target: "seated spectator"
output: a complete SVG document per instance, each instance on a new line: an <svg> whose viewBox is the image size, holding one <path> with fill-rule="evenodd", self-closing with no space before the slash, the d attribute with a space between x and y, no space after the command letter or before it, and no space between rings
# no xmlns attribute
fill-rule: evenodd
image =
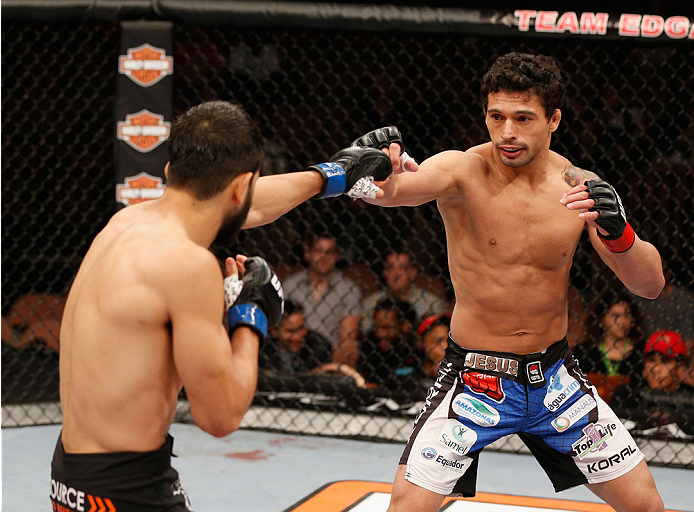
<svg viewBox="0 0 694 512"><path fill-rule="evenodd" d="M405 383L413 379L421 366L422 355L414 337L413 329L415 314L412 306L407 303L397 301L391 298L386 298L377 304L373 314L373 329L368 332L362 343L357 370L367 381L391 389L403 389Z"/></svg>
<svg viewBox="0 0 694 512"><path fill-rule="evenodd" d="M1 384L3 404L59 400L59 350L60 324L65 304L65 296L48 293L30 293L16 298L2 320L2 380Z"/></svg>
<svg viewBox="0 0 694 512"><path fill-rule="evenodd" d="M278 325L269 329L269 335L259 354L259 367L263 369L270 369L285 372L307 372L332 360L332 347L329 341L320 334L306 327L304 314L300 305L290 300L286 300L284 308L284 314Z"/></svg>
<svg viewBox="0 0 694 512"><path fill-rule="evenodd" d="M358 357L359 315L361 300L361 292L358 285L345 277L336 268L340 255L335 239L331 236L319 236L309 240L305 246L304 257L308 265L307 269L291 275L283 281L283 287L286 298L300 304L303 309L306 326L322 335L329 340L333 348L333 358L335 362L354 365Z"/></svg>
<svg viewBox="0 0 694 512"><path fill-rule="evenodd" d="M694 352L692 349L692 340L683 340L687 347L687 352L688 356L686 361L685 361L680 365L678 377L681 383L690 386L694 387Z"/></svg>
<svg viewBox="0 0 694 512"><path fill-rule="evenodd" d="M694 387L681 382L678 368L687 362L687 348L680 334L673 331L666 330L653 333L649 338L644 349L644 359L643 380L633 384L625 384L615 390L610 404L619 417L635 421L637 429L642 430L674 423L686 434L694 435Z"/></svg>
<svg viewBox="0 0 694 512"><path fill-rule="evenodd" d="M680 333L684 340L694 340L694 293L686 288L678 285L674 282L672 272L664 262L663 271L666 282L664 287L659 296L653 300L640 297L634 297L635 308L639 315L646 333L652 333L659 330L672 330Z"/></svg>
<svg viewBox="0 0 694 512"><path fill-rule="evenodd" d="M386 288L369 295L363 302L361 313L362 318L361 331L366 334L373 326L373 312L377 304L386 298L393 298L394 300L411 304L419 320L429 315L438 313L446 310L445 301L440 297L419 287L415 283L419 272L409 253L402 251L393 251L387 254L382 274L386 284Z"/></svg>
<svg viewBox="0 0 694 512"><path fill-rule="evenodd" d="M599 301L601 307L606 305L606 310L600 315L596 315L599 320L599 327L601 332L596 343L590 347L584 344L574 348L574 354L578 358L582 370L587 373L596 373L608 376L624 375L637 376L641 374L643 365L642 354L631 337L635 324L629 299L624 295L619 295Z"/></svg>
<svg viewBox="0 0 694 512"><path fill-rule="evenodd" d="M418 328L418 334L420 338L424 354L422 364L422 372L429 380L437 378L438 373L438 367L445 354L445 351L448 345L448 338L450 330L450 323L451 319L450 314L439 314L426 317L421 323Z"/></svg>
<svg viewBox="0 0 694 512"><path fill-rule="evenodd" d="M66 296L48 293L30 293L17 298L8 312L6 322L3 329L3 341L11 344L17 348L23 348L32 347L45 348L58 352L60 348L60 326L65 305Z"/></svg>

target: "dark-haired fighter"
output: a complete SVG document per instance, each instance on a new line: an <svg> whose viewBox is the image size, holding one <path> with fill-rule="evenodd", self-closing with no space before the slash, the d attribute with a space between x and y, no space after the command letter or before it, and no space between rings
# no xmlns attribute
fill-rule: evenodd
<svg viewBox="0 0 694 512"><path fill-rule="evenodd" d="M445 495L474 495L478 455L485 446L504 436L517 433L541 464L558 491L583 483L618 511L661 511L664 507L642 454L629 433L585 378L567 344L567 293L570 267L582 230L588 229L592 246L631 292L649 298L657 297L664 283L659 252L633 233L615 190L591 172L576 168L565 158L549 149L551 136L559 125L565 87L558 67L550 57L511 53L497 59L482 80L481 97L491 141L464 151L445 151L424 161L417 172L393 175L383 187L385 197L370 202L384 206L418 205L436 199L447 233L449 268L457 300L452 316L449 344L438 377L416 422L396 474L389 511L437 511ZM394 169L400 169L401 136L390 128L355 143L384 149L390 154Z"/></svg>
<svg viewBox="0 0 694 512"><path fill-rule="evenodd" d="M215 436L225 436L237 428L252 399L256 387L258 351L268 329L281 318L283 297L279 281L262 257L226 259L227 287L215 256L207 249L219 234L234 238L240 227L267 223L312 196L328 197L352 191L363 176L385 179L391 171L391 160L377 149L349 148L309 171L257 179L263 153L260 133L241 108L223 101L195 106L175 121L170 138L170 161L166 168L168 186L161 198L126 208L116 214L95 238L84 259L68 295L60 335L60 391L64 425L53 456L51 491L53 510L103 510L125 512L153 510L190 510L189 502L170 463L173 439L168 434L180 391L184 385L193 418L200 428ZM222 325L226 302L230 332ZM367 186L365 191L375 197L383 193ZM243 274L242 287L233 284Z"/></svg>

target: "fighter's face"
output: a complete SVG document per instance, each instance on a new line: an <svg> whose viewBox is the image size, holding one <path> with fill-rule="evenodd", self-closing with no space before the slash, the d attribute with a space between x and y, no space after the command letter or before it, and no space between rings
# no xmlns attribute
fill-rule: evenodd
<svg viewBox="0 0 694 512"><path fill-rule="evenodd" d="M486 115L486 123L496 154L503 165L514 168L519 168L531 163L540 151L548 149L551 133L555 131L561 118L560 110L556 110L550 120L546 119L545 110L538 95L527 93L501 91L489 94Z"/></svg>

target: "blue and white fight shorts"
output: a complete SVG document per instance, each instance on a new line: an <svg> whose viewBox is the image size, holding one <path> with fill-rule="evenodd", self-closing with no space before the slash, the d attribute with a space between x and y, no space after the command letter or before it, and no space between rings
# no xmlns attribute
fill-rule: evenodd
<svg viewBox="0 0 694 512"><path fill-rule="evenodd" d="M475 495L478 457L484 447L507 435L518 434L547 474L557 492L579 485L606 482L627 473L643 459L643 455L627 430L580 369L565 339L554 343L543 352L524 355L490 351L468 350L457 345L449 336L446 354L439 366L438 378L428 393L425 405L415 421L413 430L400 461L406 467L405 480L438 494L469 497Z"/></svg>

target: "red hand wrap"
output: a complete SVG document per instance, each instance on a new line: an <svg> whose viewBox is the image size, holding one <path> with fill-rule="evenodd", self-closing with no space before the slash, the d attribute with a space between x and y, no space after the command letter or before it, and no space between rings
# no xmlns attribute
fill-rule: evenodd
<svg viewBox="0 0 694 512"><path fill-rule="evenodd" d="M629 223L627 222L623 234L618 238L614 240L608 240L604 239L598 230L598 235L603 243L612 253L621 253L627 251L633 246L635 239L635 233Z"/></svg>

